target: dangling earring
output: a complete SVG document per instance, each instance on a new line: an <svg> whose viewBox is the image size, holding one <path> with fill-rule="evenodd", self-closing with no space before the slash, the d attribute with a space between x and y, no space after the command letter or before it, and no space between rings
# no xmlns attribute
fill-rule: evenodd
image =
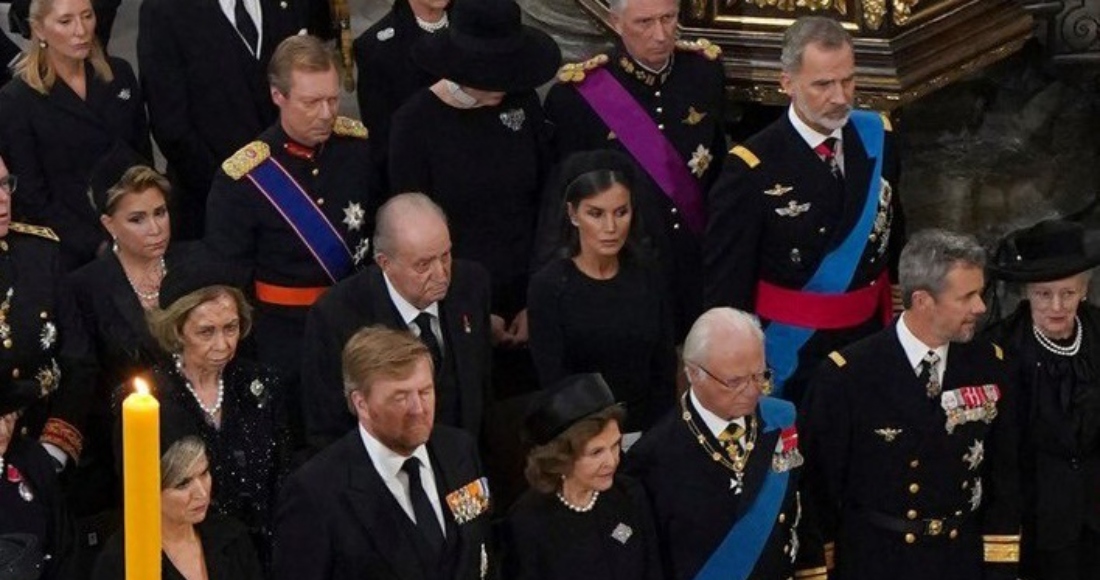
<svg viewBox="0 0 1100 580"><path fill-rule="evenodd" d="M119 250L119 249L117 241L117 237L112 237L112 251L117 254Z"/></svg>

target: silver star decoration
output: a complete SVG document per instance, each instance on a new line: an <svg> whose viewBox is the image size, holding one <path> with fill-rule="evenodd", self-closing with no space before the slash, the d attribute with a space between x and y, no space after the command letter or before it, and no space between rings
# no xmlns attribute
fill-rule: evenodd
<svg viewBox="0 0 1100 580"><path fill-rule="evenodd" d="M974 443L969 448L969 452L963 456L964 462L968 464L968 468L971 472L977 470L984 458L984 444L982 440L975 439Z"/></svg>
<svg viewBox="0 0 1100 580"><path fill-rule="evenodd" d="M701 143L693 153L691 160L689 160L688 165L693 175L700 177L705 173L713 158L712 153Z"/></svg>
<svg viewBox="0 0 1100 580"><path fill-rule="evenodd" d="M735 495L740 495L743 490L741 481L736 478L730 478L730 488L728 489L733 490Z"/></svg>
<svg viewBox="0 0 1100 580"><path fill-rule="evenodd" d="M358 231L362 226L365 214L365 212L358 202L349 202L348 206L343 209L344 214L343 223L347 225L349 231Z"/></svg>
<svg viewBox="0 0 1100 580"><path fill-rule="evenodd" d="M370 252L370 240L367 238L363 238L357 245L353 254L353 260L355 265L359 265L362 261L368 257Z"/></svg>
<svg viewBox="0 0 1100 580"><path fill-rule="evenodd" d="M978 510L981 504L982 498L982 483L981 478L975 478L972 488L972 495L970 501L971 512L973 512Z"/></svg>
<svg viewBox="0 0 1100 580"><path fill-rule="evenodd" d="M40 345L43 351L50 350L55 343L57 338L57 332L56 327L52 321L48 321L43 324L40 334Z"/></svg>

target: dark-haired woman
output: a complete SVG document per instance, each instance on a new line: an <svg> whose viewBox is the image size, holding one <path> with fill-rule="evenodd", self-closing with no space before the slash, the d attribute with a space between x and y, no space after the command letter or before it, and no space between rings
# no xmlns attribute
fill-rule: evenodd
<svg viewBox="0 0 1100 580"><path fill-rule="evenodd" d="M552 261L532 278L528 302L531 331L530 347L542 385L549 385L572 373L598 372L604 375L616 398L631 412L623 428L628 434L644 430L673 404L676 367L672 322L664 285L643 257L638 241L641 224L635 219L630 160L616 151L594 151L575 154L562 165L565 213L564 229L568 256Z"/></svg>
<svg viewBox="0 0 1100 580"><path fill-rule="evenodd" d="M31 38L17 66L15 78L0 91L0 138L10 170L20 176L20 194L15 204L16 215L52 228L61 239L62 267L68 272L91 260L106 242L97 216L88 200L87 187L92 169L102 155L117 145L126 146L151 160L152 152L140 87L130 65L124 60L106 56L94 34L96 17L90 0L31 0L29 16Z"/></svg>
<svg viewBox="0 0 1100 580"><path fill-rule="evenodd" d="M547 392L525 420L525 433L534 445L527 457L526 477L532 488L515 503L506 521L504 577L513 580L653 580L662 578L655 528L643 488L632 479L617 474L621 451L623 411L599 374L569 375Z"/></svg>

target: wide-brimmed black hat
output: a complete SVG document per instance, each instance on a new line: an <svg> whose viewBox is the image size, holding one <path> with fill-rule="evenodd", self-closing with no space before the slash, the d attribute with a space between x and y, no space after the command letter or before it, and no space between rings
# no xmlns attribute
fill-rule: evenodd
<svg viewBox="0 0 1100 580"><path fill-rule="evenodd" d="M542 445L548 443L578 421L616 404L612 392L600 373L588 373L571 375L561 380L536 400L525 418L525 433L531 444Z"/></svg>
<svg viewBox="0 0 1100 580"><path fill-rule="evenodd" d="M43 572L43 557L42 548L36 536L32 534L22 533L0 534L0 578L7 580L36 580L40 578Z"/></svg>
<svg viewBox="0 0 1100 580"><path fill-rule="evenodd" d="M1063 220L1046 220L1029 227L1011 232L999 244L989 269L992 276L1009 282L1042 282L1062 279L1087 270L1100 264L1100 232L1088 231L1079 223Z"/></svg>
<svg viewBox="0 0 1100 580"><path fill-rule="evenodd" d="M489 91L515 92L532 89L551 79L561 65L561 52L555 42L544 32L522 24L520 8L514 0L456 0L449 11L450 23L446 31L424 36L414 46L411 57L415 63L436 77L448 79L463 86Z"/></svg>
<svg viewBox="0 0 1100 580"><path fill-rule="evenodd" d="M41 391L39 384L35 381L27 379L17 379L9 382L0 388L0 417L29 406L39 398Z"/></svg>
<svg viewBox="0 0 1100 580"><path fill-rule="evenodd" d="M247 280L247 272L240 266L214 257L207 251L195 250L184 262L178 263L169 269L162 282L158 302L162 309L168 308L177 300L195 291L211 286L228 286L244 290Z"/></svg>
<svg viewBox="0 0 1100 580"><path fill-rule="evenodd" d="M125 144L118 143L114 146L96 162L92 169L89 179L89 195L92 205L98 214L105 214L109 190L115 186L129 169L138 165L149 165L148 161Z"/></svg>

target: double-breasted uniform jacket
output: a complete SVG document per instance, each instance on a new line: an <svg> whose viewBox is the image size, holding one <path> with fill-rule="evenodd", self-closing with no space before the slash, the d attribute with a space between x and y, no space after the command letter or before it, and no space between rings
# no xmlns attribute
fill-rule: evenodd
<svg viewBox="0 0 1100 580"><path fill-rule="evenodd" d="M142 2L139 11L137 56L153 134L168 163L168 171L174 184L187 199L179 200L189 223L173 224L202 234L201 223L193 220L205 209L204 203L219 164L272 124L279 113L272 101L267 76L267 66L276 47L284 39L308 28L310 0L260 0L262 38L259 57L253 54L223 12L217 0L176 1L172 0L150 0Z"/></svg>
<svg viewBox="0 0 1100 580"><path fill-rule="evenodd" d="M56 446L75 460L79 457L83 444L84 419L92 389L94 362L72 295L65 282L59 259L57 236L47 228L12 222L8 235L0 240L0 380L0 388L12 388L32 382L41 398L25 410L19 424L26 434Z"/></svg>
<svg viewBox="0 0 1100 580"><path fill-rule="evenodd" d="M361 119L371 132L373 137L372 153L377 167L384 173L387 167L390 120L397 109L417 91L428 86L436 79L411 61L410 55L413 45L422 37L431 34L418 26L408 0L396 0L390 12L355 39L353 46L357 72L357 99Z"/></svg>
<svg viewBox="0 0 1100 580"><path fill-rule="evenodd" d="M130 65L124 60L111 57L107 60L115 78L108 83L97 76L89 63L85 63L86 95L82 100L65 82L57 81L46 95L36 92L19 77L8 83L0 92L0 152L10 172L19 178L17 195L13 197L13 216L49 227L61 237L62 265L67 272L91 260L100 245L108 238L87 195L89 177L94 166L105 153L120 143L149 160L152 155L142 93Z"/></svg>
<svg viewBox="0 0 1100 580"><path fill-rule="evenodd" d="M246 175L263 161L263 150L284 167L336 230L351 254L356 268L370 263L370 244L375 212L381 192L376 171L366 161L370 154L366 130L359 122L340 117L331 138L314 149L291 141L278 122L261 134L258 141L247 145L225 162L215 178L208 201L206 243L212 251L247 268L255 281L284 288L317 288L330 286L333 282L292 228ZM308 307L260 302L257 307L254 335L259 360L294 375L298 372L301 353L299 347Z"/></svg>
<svg viewBox="0 0 1100 580"><path fill-rule="evenodd" d="M701 40L679 42L669 66L659 74L648 72L619 45L608 55L601 55L582 63L566 64L559 73L559 82L551 88L544 105L547 116L554 126L554 144L559 161L576 152L597 149L613 148L626 152L619 140L578 91L592 68L604 67L649 115L681 157L668 162L685 165L705 196L719 175L726 147L723 125L724 79L718 46ZM638 170L635 199L652 244L660 256L674 293L677 327L683 336L701 310L701 277L700 239L685 224L676 206L644 171ZM540 232L540 249L558 247L559 220L552 218ZM562 189L547 192L553 199L552 206L561 206Z"/></svg>
<svg viewBox="0 0 1100 580"><path fill-rule="evenodd" d="M376 324L399 330L408 330L389 295L381 269L374 265L332 288L311 308L306 322L302 359L302 405L308 442L316 451L337 439L355 425L354 416L349 412L344 394L341 357L344 346L354 333L364 327ZM455 393L448 395L439 391L445 387L437 382L437 400L442 404L444 397L454 397L458 405L459 426L476 437L480 432L484 407L487 403L491 368L491 331L489 319L489 277L485 269L475 262L456 260L452 263L452 278L446 297L439 302L439 309L445 364L453 373ZM437 423L443 418L436 412Z"/></svg>
<svg viewBox="0 0 1100 580"><path fill-rule="evenodd" d="M842 140L844 174L843 185L838 185L829 168L805 142L786 114L742 145L732 149L722 174L708 198L708 223L704 246L705 303L707 307L728 306L755 312L758 281L797 291L803 288L817 270L824 257L841 244L858 221L868 194L873 163L852 123L845 125ZM899 166L888 121L884 118L886 130L882 162L882 185L873 189L880 194L874 226L867 240L847 291L865 288L887 271L891 281L896 281L897 261L906 238L898 191ZM799 351L798 368L785 385L784 397L798 404L811 372L828 353L868 335L884 325L877 313L862 324L846 328L817 331Z"/></svg>
<svg viewBox="0 0 1100 580"><path fill-rule="evenodd" d="M799 422L806 447L807 500L816 508L828 554L835 554L835 568L829 577L844 580L943 578L948 579L1015 578L1019 547L1020 517L1015 389L1001 347L978 339L965 343L951 343L947 352L941 397L928 398L924 381L917 377L892 326L830 355L813 378Z"/></svg>
<svg viewBox="0 0 1100 580"><path fill-rule="evenodd" d="M641 482L651 501L666 578L680 580L695 578L732 528L753 506L776 457L782 433L780 429L770 430L760 418L760 433L744 470L743 491L736 494L733 472L712 457L712 453L722 448L704 423L686 392L680 404L661 419L627 453L624 460L624 471ZM763 531L767 536L761 553L748 578L758 580L787 578L795 575L816 580L824 577L824 559L821 542L809 537L817 529L807 521L813 519L801 495L801 466L793 462L787 466L791 475L776 520Z"/></svg>
<svg viewBox="0 0 1100 580"><path fill-rule="evenodd" d="M1083 333L1079 353L1070 357L1054 355L1041 347L1034 335L1029 303L1025 301L1020 304L1015 312L989 331L989 335L1003 344L1018 380L1021 445L1021 465L1025 544L1043 550L1057 550L1076 544L1085 530L1100 534L1100 495L1094 492L1100 488L1100 367L1100 308L1088 303L1081 303L1077 311Z"/></svg>
<svg viewBox="0 0 1100 580"><path fill-rule="evenodd" d="M473 580L487 577L490 514L486 511L458 509L461 519L452 511L447 498L483 477L474 441L467 433L446 426L436 425L427 444L445 521L445 542L438 568L426 565L421 544L425 542L412 521L402 509L374 467L357 427L305 464L286 481L277 515L276 553L274 571L275 580L360 580L366 578L381 580ZM468 502L455 502L459 507L468 506Z"/></svg>
<svg viewBox="0 0 1100 580"><path fill-rule="evenodd" d="M36 563L42 575L40 580L64 580L72 577L73 530L65 508L65 503L51 459L38 442L15 434L4 454L0 454L0 511L0 535L15 534L30 534L36 538L43 560ZM0 572L12 573L8 568L0 568Z"/></svg>

